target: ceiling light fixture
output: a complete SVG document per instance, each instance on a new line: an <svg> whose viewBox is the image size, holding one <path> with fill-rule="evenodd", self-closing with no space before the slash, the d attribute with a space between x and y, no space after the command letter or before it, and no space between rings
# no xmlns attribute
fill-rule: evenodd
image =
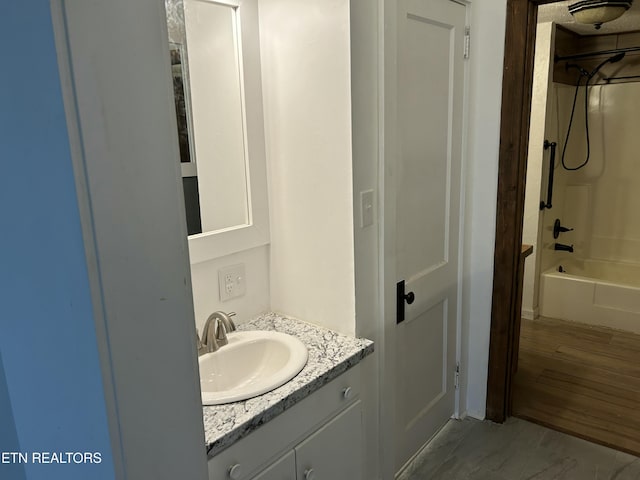
<svg viewBox="0 0 640 480"><path fill-rule="evenodd" d="M616 19L623 15L629 9L634 0L582 0L570 5L568 9L578 23L587 24L593 24L596 30L600 28L602 24Z"/></svg>

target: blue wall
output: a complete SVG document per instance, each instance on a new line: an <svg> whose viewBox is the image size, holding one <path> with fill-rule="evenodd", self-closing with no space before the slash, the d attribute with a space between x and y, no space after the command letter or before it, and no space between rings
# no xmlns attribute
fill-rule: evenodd
<svg viewBox="0 0 640 480"><path fill-rule="evenodd" d="M5 1L0 7L0 35L2 70L0 77L0 156L3 173L0 178L0 342L7 390L0 380L0 415L8 414L7 421L14 424L17 436L0 429L1 440L26 452L100 452L102 461L98 464L25 464L24 471L27 479L112 479L114 474L85 257L53 36L49 0ZM7 469L14 467L0 463L0 478L14 478Z"/></svg>
<svg viewBox="0 0 640 480"><path fill-rule="evenodd" d="M19 452L20 449L7 387L1 352L0 353L0 452ZM0 463L0 472L4 478L16 480L25 480L24 465L18 462L14 463Z"/></svg>

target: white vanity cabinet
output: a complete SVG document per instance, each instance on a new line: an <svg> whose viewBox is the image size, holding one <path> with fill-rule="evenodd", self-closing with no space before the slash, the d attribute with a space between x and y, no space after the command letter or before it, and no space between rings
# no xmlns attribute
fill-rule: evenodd
<svg viewBox="0 0 640 480"><path fill-rule="evenodd" d="M355 366L276 417L209 460L209 480L362 480L363 460L362 408L360 398L360 366Z"/></svg>
<svg viewBox="0 0 640 480"><path fill-rule="evenodd" d="M334 480L345 479L361 479L362 463L362 446L361 402L358 400L335 418L312 434L298 445L290 452L253 478L252 480L314 480L329 479Z"/></svg>

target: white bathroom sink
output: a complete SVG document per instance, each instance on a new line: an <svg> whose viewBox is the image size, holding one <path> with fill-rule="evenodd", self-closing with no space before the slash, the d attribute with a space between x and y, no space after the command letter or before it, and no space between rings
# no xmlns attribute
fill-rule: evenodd
<svg viewBox="0 0 640 480"><path fill-rule="evenodd" d="M201 355L199 361L200 379L203 405L215 405L244 400L265 393L282 385L299 373L306 364L308 356L307 348L298 338L283 333L270 331L242 331L228 334L228 344L222 347L218 351Z"/></svg>

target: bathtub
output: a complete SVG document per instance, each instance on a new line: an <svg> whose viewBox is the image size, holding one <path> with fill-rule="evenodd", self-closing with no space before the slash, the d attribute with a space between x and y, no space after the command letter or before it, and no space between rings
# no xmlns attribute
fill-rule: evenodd
<svg viewBox="0 0 640 480"><path fill-rule="evenodd" d="M541 274L540 303L540 315L548 317L607 327L640 333L640 265L593 260L573 261L561 264L564 273L559 271L559 265Z"/></svg>

